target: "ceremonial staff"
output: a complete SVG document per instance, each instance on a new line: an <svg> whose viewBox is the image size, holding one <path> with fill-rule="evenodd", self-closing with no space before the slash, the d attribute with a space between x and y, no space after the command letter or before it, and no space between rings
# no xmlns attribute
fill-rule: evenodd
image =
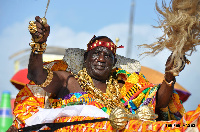
<svg viewBox="0 0 200 132"><path fill-rule="evenodd" d="M32 41L29 45L31 46L32 50L33 53L36 54L43 54L45 52L47 44L46 43L46 42L42 43L38 42L41 41L41 40L45 34L38 34L38 28L35 21L31 21L29 22L29 26L28 28L32 36L35 36L31 38L33 39L31 39ZM41 24L43 25L43 29L47 23L46 15L50 1L51 0L48 0L48 2L46 8L45 14L43 18L41 18Z"/></svg>
<svg viewBox="0 0 200 132"><path fill-rule="evenodd" d="M43 25L47 24L46 14L47 12L50 1L51 0L48 0L48 2L46 8L45 14L43 18L41 18L43 23Z"/></svg>

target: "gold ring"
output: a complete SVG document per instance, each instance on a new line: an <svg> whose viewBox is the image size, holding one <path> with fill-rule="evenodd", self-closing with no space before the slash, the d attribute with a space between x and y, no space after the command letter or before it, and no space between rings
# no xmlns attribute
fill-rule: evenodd
<svg viewBox="0 0 200 132"><path fill-rule="evenodd" d="M37 31L37 27L35 23L33 22L35 21L30 21L29 24L28 28L30 32L31 33L35 33Z"/></svg>

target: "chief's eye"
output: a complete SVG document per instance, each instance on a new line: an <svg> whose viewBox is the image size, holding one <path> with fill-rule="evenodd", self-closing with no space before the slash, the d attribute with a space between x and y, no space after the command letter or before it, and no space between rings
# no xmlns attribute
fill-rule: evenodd
<svg viewBox="0 0 200 132"><path fill-rule="evenodd" d="M98 57L100 54L100 52L96 51L94 52L93 52L92 56L94 57Z"/></svg>
<svg viewBox="0 0 200 132"><path fill-rule="evenodd" d="M92 54L96 55L100 55L100 52L97 51Z"/></svg>

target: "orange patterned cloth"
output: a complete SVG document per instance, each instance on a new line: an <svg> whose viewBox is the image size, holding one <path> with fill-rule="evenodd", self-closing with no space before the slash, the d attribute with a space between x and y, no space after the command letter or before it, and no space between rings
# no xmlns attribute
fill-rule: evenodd
<svg viewBox="0 0 200 132"><path fill-rule="evenodd" d="M17 95L14 104L14 108L13 113L15 116L15 120L14 118L13 124L17 129L21 128L25 126L25 120L27 119L37 112L38 112L38 108L44 108L45 98L46 95L50 95L49 93L45 92L42 88L35 85L34 82L31 81L30 83L26 85L23 89L21 89ZM66 70L68 67L67 63L65 61L61 60L55 60L51 62L46 62L42 65L45 67L52 70L53 71L66 71Z"/></svg>
<svg viewBox="0 0 200 132"><path fill-rule="evenodd" d="M154 122L150 121L130 120L126 127L127 128L123 130L124 132L129 131L140 131L138 130L145 131L147 130L152 131L170 131L174 130L181 131L185 130L194 129L200 130L200 104L197 109L194 111L190 111L185 114L184 115L181 120L177 121L176 120L166 121L160 121ZM15 126L18 128L24 127L24 120L28 118L37 111L39 107L43 108L44 106L44 98L42 97L34 97L34 92L30 90L27 86L32 87L30 86L35 86L33 85L28 85L22 90L20 91L16 99L17 104L15 108L14 113L16 116L17 120L15 120ZM73 132L77 132L81 131L86 132L92 131L99 132L107 131L109 132L113 131L109 121L103 121L105 122L91 123L81 124L72 126L68 126L57 130L57 132L66 131ZM67 122L89 120L96 119L93 117L84 117L76 116L74 117L62 117L58 118L53 122L57 123L62 122ZM90 105L94 105L100 108L104 107L94 101L89 101L88 104ZM73 103L73 101L77 101L74 96L70 99ZM85 93L84 97L91 97L90 95L86 94ZM20 125L19 121L20 119L21 123ZM46 128L47 131L50 128ZM59 101L57 100L51 100L54 101ZM66 100L66 102L70 102L68 101Z"/></svg>
<svg viewBox="0 0 200 132"><path fill-rule="evenodd" d="M192 129L192 131L196 130L200 130L200 104L196 110L185 113L182 105L180 101L177 93L173 93L169 106L161 110L165 116L164 115L163 119L171 121L159 121L155 122L151 121L131 120L128 123L126 127L123 131L125 132L130 131L174 131L174 130L178 131L183 131ZM155 86L147 81L144 76L140 73L136 73L130 74L126 72L123 74L122 68L115 71L117 74L123 76L125 83L121 90L122 96L121 100L133 114L137 108L144 104L149 106L155 109L156 102L155 99L157 90L159 86ZM18 94L15 101L15 106L14 111L15 119L13 124L17 129L25 127L25 120L27 119L37 112L38 112L38 108L44 108L45 104L45 97L47 94L42 88L38 87L31 82L25 86ZM57 131L75 132L83 131L84 132L95 132L114 131L109 121L104 121L102 122L94 123L90 123L68 126L57 130ZM62 107L62 105L66 105L71 103L73 104L80 101L84 98L84 102L88 105L93 105L103 110L108 113L106 109L102 104L98 103L92 99L92 95L86 94L80 96L76 96L75 94L69 98L65 100L53 99L48 99L52 107L55 102L57 107ZM76 117L60 117L55 120L54 119L54 123L65 122L79 121L95 119L96 118L92 117L74 116ZM177 118L180 114L184 116L179 120ZM50 65L53 67L57 70L61 70L54 66ZM54 64L63 64L57 62ZM66 68L65 66L61 71ZM47 130L50 128L44 128ZM58 103L61 102L61 104Z"/></svg>
<svg viewBox="0 0 200 132"><path fill-rule="evenodd" d="M37 112L38 112L38 108L44 108L45 97L46 93L42 88L38 87L32 82L29 83L31 84L27 84L22 90L20 90L16 97L15 102L13 113L15 115L14 124L15 127L19 128L23 127L26 119L27 119Z"/></svg>
<svg viewBox="0 0 200 132"><path fill-rule="evenodd" d="M155 122L151 121L131 120L128 123L125 129L120 131L123 132L133 132L142 131L140 132L155 131L163 132L166 131L174 131L178 132L189 131L200 131L200 105L199 105L196 110L187 112L183 117L182 119L178 121L174 120L168 121L159 121ZM56 130L56 132L102 132L112 132L114 131L109 121L102 121L104 122L90 123L82 124L69 126ZM62 117L58 118L54 121L55 123L64 122L68 122L79 121L96 119L98 118L90 117L76 116L74 117Z"/></svg>

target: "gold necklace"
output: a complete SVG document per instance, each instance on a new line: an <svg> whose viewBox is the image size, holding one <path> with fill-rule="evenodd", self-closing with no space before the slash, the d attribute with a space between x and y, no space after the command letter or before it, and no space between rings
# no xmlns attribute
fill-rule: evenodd
<svg viewBox="0 0 200 132"><path fill-rule="evenodd" d="M78 77L77 75L78 81L80 85L83 90L84 91L92 95L95 100L96 101L100 103L105 105L110 111L116 108L117 107L123 108L127 113L130 113L125 107L123 103L120 100L120 88L118 83L111 75L108 82L106 82L107 86L106 93L104 93L99 89L94 86L92 79L88 74L85 67L83 70L80 70L78 73Z"/></svg>
<svg viewBox="0 0 200 132"><path fill-rule="evenodd" d="M105 105L111 112L109 118L111 125L114 129L120 130L124 129L127 123L130 119L137 120L137 119L146 120L154 120L158 117L157 116L153 111L152 108L149 107L145 105L138 109L136 113L138 114L131 114L131 112L127 109L126 109L124 105L120 100L121 99L120 94L120 88L118 83L111 75L108 82L106 83L107 85L106 93L105 94L99 89L94 86L92 79L87 73L86 68L83 68L85 69L79 71L77 76L75 77L77 78L80 85L83 90L84 91L92 95L95 100L96 101Z"/></svg>

